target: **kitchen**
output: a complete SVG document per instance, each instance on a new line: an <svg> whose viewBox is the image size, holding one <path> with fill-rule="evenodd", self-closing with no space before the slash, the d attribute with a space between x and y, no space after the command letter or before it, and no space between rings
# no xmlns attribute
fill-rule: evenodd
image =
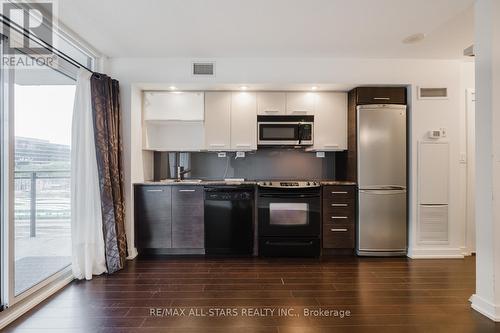
<svg viewBox="0 0 500 333"><path fill-rule="evenodd" d="M23 138L22 125L29 129L29 144L42 142L39 147L58 147L47 133L65 130L64 164L41 161L41 169L27 170L37 150L27 150L5 187L16 184L12 200L3 200L7 229L1 246L6 265L0 265L0 329L15 332L50 330L116 332L286 332L443 331L492 332L498 329L497 256L497 169L496 110L493 61L500 48L492 47L498 7L492 0L380 1L313 0L240 1L154 0L141 3L90 0L58 3L62 43L52 45L59 64L45 73L13 71L13 76L0 75L15 103L1 106L3 118L16 139ZM26 91L55 86L58 94L30 98ZM36 122L42 101L49 105L46 118ZM61 122L50 120L52 99L54 110L61 108ZM17 287L29 275L29 288ZM44 201L45 190L57 195ZM23 261L36 268L22 271ZM30 101L28 113L19 101ZM55 105L63 99L74 107ZM2 24L12 28L13 23L3 18ZM11 172L8 164L2 164L0 170ZM12 40L2 32L2 41Z"/></svg>
<svg viewBox="0 0 500 333"><path fill-rule="evenodd" d="M321 255L350 254L378 256L406 256L407 236L406 154L407 146L406 87L359 87L348 92L324 92L314 86L307 92L288 91L254 92L243 86L237 91L210 91L200 92L180 91L172 87L167 91L143 91L144 148L154 151L154 180L136 184L134 189L136 245L140 254L281 256L286 257L317 257ZM385 137L377 140L365 138L385 130Z"/></svg>

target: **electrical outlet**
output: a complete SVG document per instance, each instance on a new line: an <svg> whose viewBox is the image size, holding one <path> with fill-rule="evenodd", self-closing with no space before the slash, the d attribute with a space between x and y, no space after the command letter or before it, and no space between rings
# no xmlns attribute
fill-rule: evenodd
<svg viewBox="0 0 500 333"><path fill-rule="evenodd" d="M237 152L236 153L236 158L244 158L245 156L245 152L241 152L239 151Z"/></svg>
<svg viewBox="0 0 500 333"><path fill-rule="evenodd" d="M225 158L226 156L226 152L218 152L218 155L216 155L220 158Z"/></svg>
<svg viewBox="0 0 500 333"><path fill-rule="evenodd" d="M316 157L319 158L325 158L325 152L316 152Z"/></svg>
<svg viewBox="0 0 500 333"><path fill-rule="evenodd" d="M462 164L467 164L467 156L465 152L460 152L460 158L459 162Z"/></svg>

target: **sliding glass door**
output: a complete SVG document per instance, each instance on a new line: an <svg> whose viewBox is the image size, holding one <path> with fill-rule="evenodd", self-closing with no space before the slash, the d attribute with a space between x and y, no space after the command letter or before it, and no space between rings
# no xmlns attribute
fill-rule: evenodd
<svg viewBox="0 0 500 333"><path fill-rule="evenodd" d="M75 80L51 68L46 67L34 69L15 69L14 74L14 97L13 106L14 130L14 295L18 296L58 272L69 266L71 261L70 160L71 124L75 86Z"/></svg>

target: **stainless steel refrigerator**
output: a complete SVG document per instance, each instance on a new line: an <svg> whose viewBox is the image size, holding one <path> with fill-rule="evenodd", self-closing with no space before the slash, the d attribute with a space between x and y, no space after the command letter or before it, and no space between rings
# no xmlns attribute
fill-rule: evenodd
<svg viewBox="0 0 500 333"><path fill-rule="evenodd" d="M406 105L364 105L357 107L357 131L358 199L357 254L369 256L391 256L406 255L407 251L407 144Z"/></svg>

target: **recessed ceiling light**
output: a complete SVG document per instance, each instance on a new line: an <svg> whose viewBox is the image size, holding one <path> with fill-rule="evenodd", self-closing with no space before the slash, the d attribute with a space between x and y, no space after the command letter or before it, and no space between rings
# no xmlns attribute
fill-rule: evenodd
<svg viewBox="0 0 500 333"><path fill-rule="evenodd" d="M411 35L403 39L402 42L406 44L411 44L419 42L423 40L426 36L424 33L418 33Z"/></svg>
<svg viewBox="0 0 500 333"><path fill-rule="evenodd" d="M319 88L317 86L313 86L312 88L311 86L311 90L316 90Z"/></svg>
<svg viewBox="0 0 500 333"><path fill-rule="evenodd" d="M174 86L170 86L169 89L171 90L175 90L178 89Z"/></svg>
<svg viewBox="0 0 500 333"><path fill-rule="evenodd" d="M240 89L242 90L246 90L249 89L245 86L241 86Z"/></svg>

